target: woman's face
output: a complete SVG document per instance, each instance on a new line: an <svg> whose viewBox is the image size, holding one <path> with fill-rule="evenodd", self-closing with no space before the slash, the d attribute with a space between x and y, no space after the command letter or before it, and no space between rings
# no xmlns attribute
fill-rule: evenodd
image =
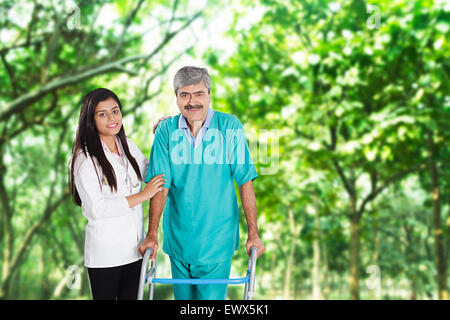
<svg viewBox="0 0 450 320"><path fill-rule="evenodd" d="M118 103L111 97L106 100L102 101L96 106L94 118L97 129L99 133L100 137L114 136L119 133L122 126L122 117L120 109Z"/></svg>

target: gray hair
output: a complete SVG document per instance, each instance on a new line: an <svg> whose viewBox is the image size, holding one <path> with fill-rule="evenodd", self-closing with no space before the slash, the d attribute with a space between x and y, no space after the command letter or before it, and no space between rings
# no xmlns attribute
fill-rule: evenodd
<svg viewBox="0 0 450 320"><path fill-rule="evenodd" d="M210 95L211 87L210 77L207 69L193 66L185 66L178 70L174 77L173 83L175 95L176 95L179 88L189 85L197 84L203 81Z"/></svg>

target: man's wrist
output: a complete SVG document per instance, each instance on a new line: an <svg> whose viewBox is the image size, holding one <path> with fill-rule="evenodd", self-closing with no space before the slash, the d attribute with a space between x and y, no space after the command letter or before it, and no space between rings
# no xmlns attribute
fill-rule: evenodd
<svg viewBox="0 0 450 320"><path fill-rule="evenodd" d="M146 238L148 240L157 240L157 233L149 233Z"/></svg>
<svg viewBox="0 0 450 320"><path fill-rule="evenodd" d="M253 229L255 230L249 230L248 233L248 238L251 239L255 239L259 238L259 234L257 229Z"/></svg>

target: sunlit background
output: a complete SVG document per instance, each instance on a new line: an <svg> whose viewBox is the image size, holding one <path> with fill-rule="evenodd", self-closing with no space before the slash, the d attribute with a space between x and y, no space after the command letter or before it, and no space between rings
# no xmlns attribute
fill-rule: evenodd
<svg viewBox="0 0 450 320"><path fill-rule="evenodd" d="M112 89L122 101L126 133L148 157L153 141L152 125L162 116L178 114L172 83L175 72L184 65L208 67L212 80L211 108L237 116L244 126L259 178L254 181L260 234L267 249L257 262L255 299L448 299L450 212L449 122L450 118L449 71L449 35L450 5L448 1L374 1L274 0L194 1L174 0L146 1L0 1L0 299L91 299L89 280L83 261L85 218L69 197L67 170L83 95L97 87ZM240 246L233 260L231 277L244 277L247 264L245 246L247 228L240 200ZM159 251L157 277L171 277L168 256ZM155 299L174 299L171 285L155 285ZM228 287L228 299L243 299L244 286L238 285ZM148 202L143 206L147 228ZM160 248L164 238L160 229Z"/></svg>

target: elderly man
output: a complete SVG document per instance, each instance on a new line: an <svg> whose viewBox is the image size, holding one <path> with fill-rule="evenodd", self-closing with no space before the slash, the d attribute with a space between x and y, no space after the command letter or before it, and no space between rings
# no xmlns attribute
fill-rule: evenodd
<svg viewBox="0 0 450 320"><path fill-rule="evenodd" d="M259 256L265 249L258 234L256 201L252 181L258 177L252 161L241 123L235 116L210 109L210 98L211 86L209 74L205 68L187 66L179 69L174 78L174 89L180 114L160 122L157 128L150 156L150 163L145 181L149 182L154 175L163 174L166 181L163 189L150 201L148 235L139 248L142 254L148 246L155 250L151 259L155 259L158 246L157 235L160 218L164 208L163 231L164 235L163 250L170 258L173 278L229 278L232 257L239 244L239 213L234 182L238 185L248 226L247 253L251 246L257 246ZM198 300L211 299L222 300L226 298L227 285L174 285L174 299L187 299Z"/></svg>

